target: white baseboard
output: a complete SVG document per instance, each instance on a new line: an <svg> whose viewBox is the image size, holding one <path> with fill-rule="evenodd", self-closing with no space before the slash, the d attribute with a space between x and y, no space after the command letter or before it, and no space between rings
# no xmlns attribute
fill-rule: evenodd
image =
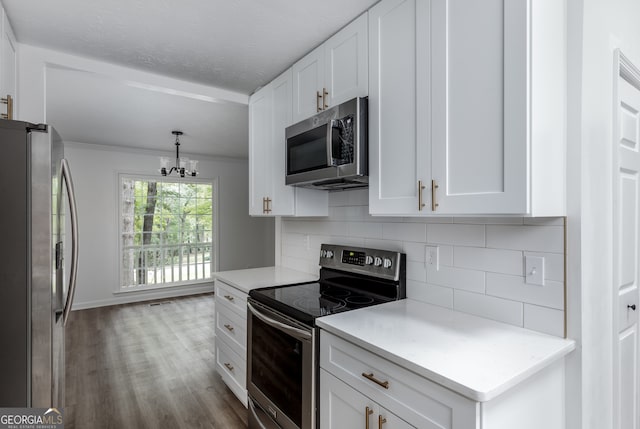
<svg viewBox="0 0 640 429"><path fill-rule="evenodd" d="M214 287L211 283L204 285L189 286L164 290L152 290L142 291L138 293L134 293L120 294L108 299L94 301L78 302L74 302L72 309L73 311L113 305L133 303L158 299L176 297L203 293L214 292Z"/></svg>

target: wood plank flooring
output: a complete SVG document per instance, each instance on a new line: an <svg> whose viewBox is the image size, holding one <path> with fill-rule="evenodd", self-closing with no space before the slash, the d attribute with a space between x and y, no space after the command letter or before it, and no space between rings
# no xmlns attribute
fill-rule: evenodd
<svg viewBox="0 0 640 429"><path fill-rule="evenodd" d="M65 429L137 428L168 428L247 429L247 411L221 380L215 369L214 331L215 319L213 293L158 301L132 304L77 311L72 312L66 331L66 388Z"/></svg>

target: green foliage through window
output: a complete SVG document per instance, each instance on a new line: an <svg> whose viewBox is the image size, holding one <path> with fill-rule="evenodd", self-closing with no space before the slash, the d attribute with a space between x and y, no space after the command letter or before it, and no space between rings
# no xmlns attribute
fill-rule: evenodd
<svg viewBox="0 0 640 429"><path fill-rule="evenodd" d="M127 288L145 285L165 285L174 283L195 282L211 278L213 254L213 183L157 180L120 176L120 219L122 259L121 258L122 287Z"/></svg>

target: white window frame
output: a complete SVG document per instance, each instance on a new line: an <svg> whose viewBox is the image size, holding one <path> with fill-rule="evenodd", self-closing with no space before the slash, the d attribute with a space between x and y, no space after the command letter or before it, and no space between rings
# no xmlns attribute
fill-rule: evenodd
<svg viewBox="0 0 640 429"><path fill-rule="evenodd" d="M134 293L143 291L186 287L213 284L215 278L215 274L218 270L219 258L219 215L218 204L219 200L218 183L218 178L198 178L188 177L182 178L178 176L174 177L176 178L125 172L120 172L116 174L116 191L117 207L116 218L118 235L117 239L118 267L118 280L114 290L114 294L127 293ZM122 222L122 192L121 185L123 179L130 179L144 181L154 181L159 182L208 184L212 185L212 247L213 257L210 258L211 270L211 279L191 280L161 284L142 285L133 287L126 287L122 286L123 273L123 252L122 237L123 233Z"/></svg>

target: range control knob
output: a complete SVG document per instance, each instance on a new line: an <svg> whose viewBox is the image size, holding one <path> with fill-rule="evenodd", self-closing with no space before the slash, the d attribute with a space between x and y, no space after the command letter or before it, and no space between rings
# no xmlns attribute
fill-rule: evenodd
<svg viewBox="0 0 640 429"><path fill-rule="evenodd" d="M365 258L365 263L366 265L370 265L373 264L373 257L368 255Z"/></svg>
<svg viewBox="0 0 640 429"><path fill-rule="evenodd" d="M334 254L334 252L330 250L327 250L326 253L326 258L333 258Z"/></svg>
<svg viewBox="0 0 640 429"><path fill-rule="evenodd" d="M374 266L378 267L382 265L383 262L381 258L377 256L374 259Z"/></svg>
<svg viewBox="0 0 640 429"><path fill-rule="evenodd" d="M388 258L384 258L383 263L383 267L387 269L390 269L392 266L392 260Z"/></svg>
<svg viewBox="0 0 640 429"><path fill-rule="evenodd" d="M326 252L325 250L321 250L320 253L320 257L322 258L326 257Z"/></svg>

